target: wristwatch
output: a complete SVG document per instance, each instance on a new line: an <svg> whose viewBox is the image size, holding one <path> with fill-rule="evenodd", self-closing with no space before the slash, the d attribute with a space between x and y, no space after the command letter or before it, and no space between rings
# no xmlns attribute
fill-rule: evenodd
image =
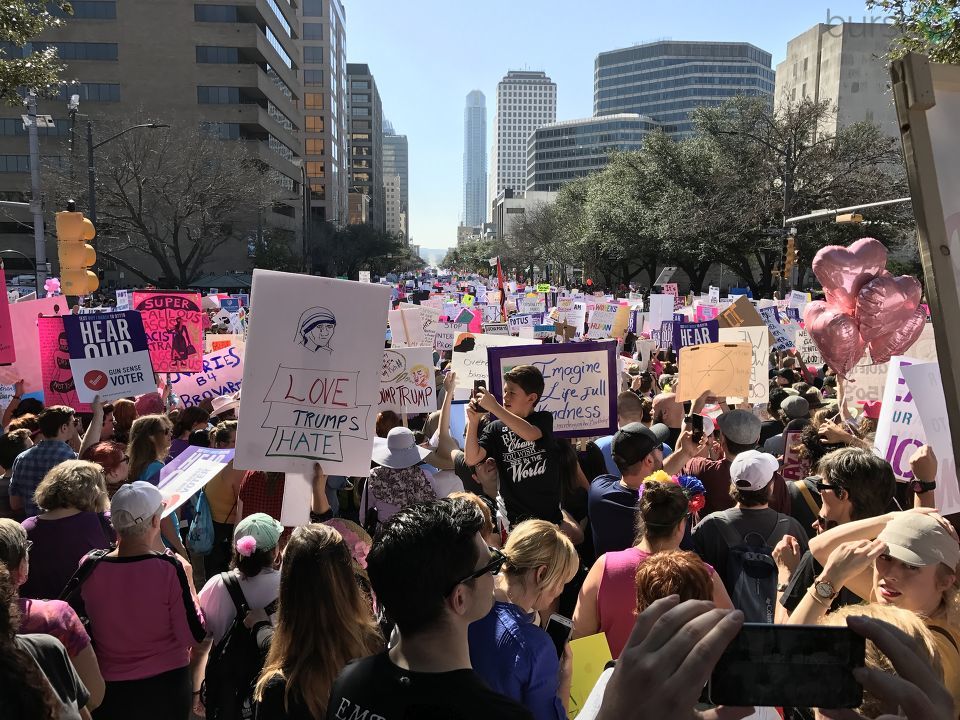
<svg viewBox="0 0 960 720"><path fill-rule="evenodd" d="M838 591L834 589L833 584L827 580L815 580L813 588L818 598L819 598L825 601L831 601L838 595Z"/></svg>
<svg viewBox="0 0 960 720"><path fill-rule="evenodd" d="M782 593L786 591L788 586L788 583L779 583L776 589L778 593Z"/></svg>
<svg viewBox="0 0 960 720"><path fill-rule="evenodd" d="M928 482L916 479L914 479L908 483L909 488L916 494L920 494L933 491L937 486L936 480Z"/></svg>

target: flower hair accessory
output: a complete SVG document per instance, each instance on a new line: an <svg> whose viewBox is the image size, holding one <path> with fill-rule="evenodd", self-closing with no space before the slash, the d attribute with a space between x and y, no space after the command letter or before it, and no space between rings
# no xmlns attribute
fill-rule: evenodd
<svg viewBox="0 0 960 720"><path fill-rule="evenodd" d="M676 482L676 480L663 470L659 470L644 478L644 482L658 482L665 483Z"/></svg>
<svg viewBox="0 0 960 720"><path fill-rule="evenodd" d="M248 535L240 538L236 541L236 548L239 554L244 557L249 557L257 550L257 540L252 536Z"/></svg>
<svg viewBox="0 0 960 720"><path fill-rule="evenodd" d="M674 482L680 485L688 499L688 511L692 514L698 514L705 506L705 496L706 492L703 484L698 478L688 475L678 475L674 477Z"/></svg>

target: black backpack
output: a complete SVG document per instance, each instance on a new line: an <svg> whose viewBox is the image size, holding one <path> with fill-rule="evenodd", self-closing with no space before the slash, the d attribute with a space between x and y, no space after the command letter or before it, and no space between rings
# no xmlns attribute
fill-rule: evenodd
<svg viewBox="0 0 960 720"><path fill-rule="evenodd" d="M231 572L223 572L219 575L230 595L236 609L236 616L229 630L211 650L208 658L202 690L202 697L208 720L245 720L253 717L252 698L254 686L263 667L264 657L253 633L242 623L249 609L236 575ZM266 607L268 615L276 605L275 601Z"/></svg>
<svg viewBox="0 0 960 720"><path fill-rule="evenodd" d="M743 537L727 522L718 522L717 526L728 548L726 568L726 575L723 579L734 607L742 611L746 622L759 623L774 623L778 569L772 555L771 539L779 528L788 523L788 516L780 514L767 537L755 531L748 532Z"/></svg>

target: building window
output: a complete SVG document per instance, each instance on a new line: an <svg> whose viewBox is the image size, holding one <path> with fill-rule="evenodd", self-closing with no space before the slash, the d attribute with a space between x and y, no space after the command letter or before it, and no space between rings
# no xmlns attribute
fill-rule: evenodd
<svg viewBox="0 0 960 720"><path fill-rule="evenodd" d="M352 89L357 90L365 90L369 89L369 82L364 80L352 80L351 85Z"/></svg>
<svg viewBox="0 0 960 720"><path fill-rule="evenodd" d="M235 64L239 63L239 53L238 48L207 46L196 46L196 63L212 63Z"/></svg>
<svg viewBox="0 0 960 720"><path fill-rule="evenodd" d="M323 64L324 48L321 46L303 46L304 60L304 64Z"/></svg>
<svg viewBox="0 0 960 720"><path fill-rule="evenodd" d="M351 116L357 116L366 117L370 116L370 108L366 107L351 107Z"/></svg>
<svg viewBox="0 0 960 720"><path fill-rule="evenodd" d="M201 129L214 137L224 140L236 140L240 138L240 125L236 123L208 122L201 122Z"/></svg>
<svg viewBox="0 0 960 720"><path fill-rule="evenodd" d="M323 0L303 0L302 3L301 9L303 17L323 17Z"/></svg>
<svg viewBox="0 0 960 720"><path fill-rule="evenodd" d="M324 128L325 124L323 116L313 115L308 115L305 117L306 123L306 130L310 132L324 132Z"/></svg>
<svg viewBox="0 0 960 720"><path fill-rule="evenodd" d="M0 173L25 173L30 171L29 164L29 155L0 155Z"/></svg>
<svg viewBox="0 0 960 720"><path fill-rule="evenodd" d="M65 60L118 60L118 44L112 43L58 42L60 43L33 43L33 49L40 50L50 47L57 47L59 58Z"/></svg>
<svg viewBox="0 0 960 720"><path fill-rule="evenodd" d="M302 39L309 40L320 40L324 39L323 30L324 26L323 23L304 22L302 25Z"/></svg>
<svg viewBox="0 0 960 720"><path fill-rule="evenodd" d="M305 142L305 150L308 155L321 155L325 154L325 142L323 139L307 138Z"/></svg>
<svg viewBox="0 0 960 720"><path fill-rule="evenodd" d="M323 86L323 77L324 71L320 70L303 70L303 82L305 86Z"/></svg>
<svg viewBox="0 0 960 720"><path fill-rule="evenodd" d="M116 83L80 83L79 85L75 84L65 85L60 88L58 98L64 101L68 100L70 96L75 94L79 95L81 101L96 102L120 102L120 85Z"/></svg>
<svg viewBox="0 0 960 720"><path fill-rule="evenodd" d="M324 105L324 96L320 93L304 93L304 107L311 109L323 109Z"/></svg>
<svg viewBox="0 0 960 720"><path fill-rule="evenodd" d="M291 28L281 11L274 0L266 0L274 15L285 31L288 37L291 37Z"/></svg>
<svg viewBox="0 0 960 720"><path fill-rule="evenodd" d="M370 96L366 94L361 95L351 95L351 102L356 103L370 103Z"/></svg>
<svg viewBox="0 0 960 720"><path fill-rule="evenodd" d="M211 86L198 86L197 90L198 96L198 103L203 104L239 104L240 100L240 91L238 87Z"/></svg>
<svg viewBox="0 0 960 720"><path fill-rule="evenodd" d="M325 177L325 163L317 161L308 161L306 164L306 173L309 178L321 178Z"/></svg>
<svg viewBox="0 0 960 720"><path fill-rule="evenodd" d="M268 99L267 107L268 115L272 118L288 131L293 132L295 131L295 127L291 120L270 101Z"/></svg>
<svg viewBox="0 0 960 720"><path fill-rule="evenodd" d="M72 14L65 13L57 3L48 3L46 8L50 14L59 17L66 17L74 19L116 19L116 2L112 0L72 0L70 4L73 10Z"/></svg>
<svg viewBox="0 0 960 720"><path fill-rule="evenodd" d="M237 6L229 5L203 5L197 4L195 7L195 21L202 22L229 22L233 23L238 22Z"/></svg>
<svg viewBox="0 0 960 720"><path fill-rule="evenodd" d="M289 68L293 67L292 60L280 42L270 28L266 26L265 31L266 38L271 45L276 51L285 65Z"/></svg>

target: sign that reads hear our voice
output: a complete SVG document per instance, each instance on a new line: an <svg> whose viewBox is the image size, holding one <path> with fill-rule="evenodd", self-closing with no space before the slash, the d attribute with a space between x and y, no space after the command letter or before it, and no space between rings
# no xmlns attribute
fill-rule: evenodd
<svg viewBox="0 0 960 720"><path fill-rule="evenodd" d="M156 383L146 336L140 314L134 311L62 316L70 353L70 365L80 402L91 402L97 394L104 401L156 391Z"/></svg>

